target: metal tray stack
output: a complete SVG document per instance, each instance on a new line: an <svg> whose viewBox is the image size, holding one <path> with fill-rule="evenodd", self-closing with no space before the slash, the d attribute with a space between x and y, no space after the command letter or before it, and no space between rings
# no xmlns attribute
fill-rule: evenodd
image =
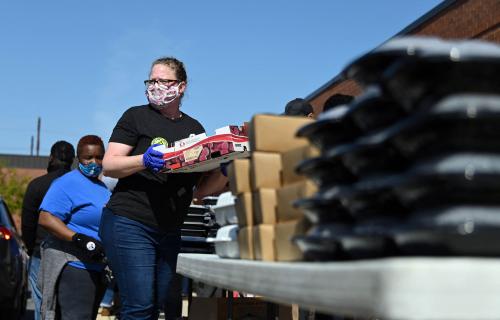
<svg viewBox="0 0 500 320"><path fill-rule="evenodd" d="M210 209L209 202L204 202L207 204L201 205L191 205L184 219L184 222L181 228L181 253L214 253L215 251L212 243L207 242L207 238L215 236L219 227L215 219L215 214ZM213 201L213 199L208 199L205 201Z"/></svg>
<svg viewBox="0 0 500 320"><path fill-rule="evenodd" d="M344 70L344 75L356 80L364 86L365 92L349 105L341 106L322 114L317 121L300 129L298 135L306 138L321 149L321 156L300 163L296 171L314 180L320 190L315 196L297 201L296 206L301 207L314 226L308 234L294 239L309 260L336 260L370 258L400 255L453 255L500 256L500 45L478 41L446 41L434 38L407 37L394 39L355 61Z"/></svg>

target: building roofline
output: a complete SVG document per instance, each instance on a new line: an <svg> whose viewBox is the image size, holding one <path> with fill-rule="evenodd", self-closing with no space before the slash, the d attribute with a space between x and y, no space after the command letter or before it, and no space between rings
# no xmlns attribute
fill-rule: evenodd
<svg viewBox="0 0 500 320"><path fill-rule="evenodd" d="M410 33L430 20L435 17L442 12L459 1L460 0L445 0L439 4L407 26L384 42L385 42L397 36L406 35ZM305 100L310 101L318 96L328 88L336 84L345 80L340 74L338 74L319 88L305 97Z"/></svg>
<svg viewBox="0 0 500 320"><path fill-rule="evenodd" d="M339 74L333 78L316 90L305 97L305 100L310 101L318 96L328 88L332 86L337 83L342 82L340 81L344 80L342 76Z"/></svg>
<svg viewBox="0 0 500 320"><path fill-rule="evenodd" d="M39 156L33 155L22 154L4 153L0 153L0 157L7 157L11 156L27 158L47 158L50 156L48 155L37 155Z"/></svg>
<svg viewBox="0 0 500 320"><path fill-rule="evenodd" d="M435 17L443 11L447 9L451 6L457 3L460 0L445 0L439 4L423 15L406 27L397 33L392 37L390 39L398 36L405 35L410 33L427 22Z"/></svg>

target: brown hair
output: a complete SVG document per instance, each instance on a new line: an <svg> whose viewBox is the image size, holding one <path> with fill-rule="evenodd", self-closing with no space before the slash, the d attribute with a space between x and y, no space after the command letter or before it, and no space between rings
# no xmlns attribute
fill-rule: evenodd
<svg viewBox="0 0 500 320"><path fill-rule="evenodd" d="M178 81L182 81L187 83L187 74L183 63L179 60L173 57L163 57L158 59L153 62L151 68L158 64L162 64L167 66L174 70L176 76Z"/></svg>
<svg viewBox="0 0 500 320"><path fill-rule="evenodd" d="M167 66L174 70L177 80L181 82L185 82L187 85L187 75L183 62L173 57L162 57L157 59L152 63L151 68L152 69L155 65L162 64ZM182 99L184 95L184 93L182 93L180 97Z"/></svg>
<svg viewBox="0 0 500 320"><path fill-rule="evenodd" d="M103 151L105 150L104 145L104 144L101 138L95 135L86 135L81 138L78 143L77 148L77 158L81 154L82 148L87 145L97 145L101 146Z"/></svg>

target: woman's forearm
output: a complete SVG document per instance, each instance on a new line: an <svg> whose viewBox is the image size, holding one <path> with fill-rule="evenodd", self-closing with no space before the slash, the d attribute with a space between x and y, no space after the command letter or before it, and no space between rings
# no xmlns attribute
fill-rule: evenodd
<svg viewBox="0 0 500 320"><path fill-rule="evenodd" d="M75 233L73 230L69 229L65 223L58 218L49 213L50 212L42 211L41 210L39 218L39 224L45 228L49 232L58 238L62 240L68 241L72 241L72 238Z"/></svg>
<svg viewBox="0 0 500 320"><path fill-rule="evenodd" d="M122 178L128 176L144 169L143 162L143 155L130 155L134 147L129 145L114 142L110 142L107 150L104 156L103 161L103 174L110 177L115 178Z"/></svg>
<svg viewBox="0 0 500 320"><path fill-rule="evenodd" d="M122 178L130 175L137 172L145 169L142 159L142 155L131 156L113 155L105 155L103 162L103 174L110 177L115 178Z"/></svg>
<svg viewBox="0 0 500 320"><path fill-rule="evenodd" d="M228 181L227 177L226 177L221 173L220 169L216 169L211 171L208 175L203 177L197 186L194 192L194 198L199 200L204 197L220 193L220 192L224 191Z"/></svg>

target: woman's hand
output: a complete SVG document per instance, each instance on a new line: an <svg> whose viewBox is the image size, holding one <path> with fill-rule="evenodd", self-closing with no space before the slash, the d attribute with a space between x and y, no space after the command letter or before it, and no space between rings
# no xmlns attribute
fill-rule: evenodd
<svg viewBox="0 0 500 320"><path fill-rule="evenodd" d="M81 233L75 233L72 238L72 242L78 247L83 250L87 256L91 259L95 261L102 261L105 256L104 249L100 241L94 238Z"/></svg>
<svg viewBox="0 0 500 320"><path fill-rule="evenodd" d="M147 168L154 172L158 172L163 169L165 168L165 161L163 158L163 153L160 152L156 150L154 150L154 147L159 146L159 144L155 144L150 146L143 155L143 165Z"/></svg>
<svg viewBox="0 0 500 320"><path fill-rule="evenodd" d="M228 178L224 176L219 168L213 170L208 172L206 175L202 176L195 189L194 194L194 201L201 201L204 197L220 193L226 191L226 186L228 182Z"/></svg>

